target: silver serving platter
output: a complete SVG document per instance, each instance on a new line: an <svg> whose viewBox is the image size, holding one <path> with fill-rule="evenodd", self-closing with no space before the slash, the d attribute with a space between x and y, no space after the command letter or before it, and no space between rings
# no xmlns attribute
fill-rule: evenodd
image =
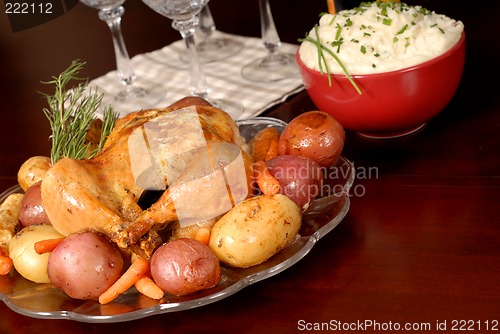
<svg viewBox="0 0 500 334"><path fill-rule="evenodd" d="M132 288L109 304L102 305L97 301L76 300L69 297L63 292L49 284L38 284L27 280L14 271L10 275L0 276L0 299L13 311L28 317L50 319L69 319L82 322L95 323L107 323L129 321L154 315L185 310L206 305L223 299L254 283L261 281L279 273L294 265L306 255L322 237L334 229L343 219L348 212L350 203L349 190L355 179L355 170L353 165L346 157L341 157L335 166L331 167L330 178L325 181L325 193L314 201L304 213L302 224L299 234L287 247L262 264L244 269L240 269L222 265L222 278L218 285L210 289L179 297L166 294L161 300L154 300L144 296ZM258 117L250 120L238 121L238 125L244 138L252 138L255 133L264 127L271 126L283 129L286 123L273 118ZM4 201L11 193L22 192L20 186L13 186L0 194L0 203Z"/></svg>

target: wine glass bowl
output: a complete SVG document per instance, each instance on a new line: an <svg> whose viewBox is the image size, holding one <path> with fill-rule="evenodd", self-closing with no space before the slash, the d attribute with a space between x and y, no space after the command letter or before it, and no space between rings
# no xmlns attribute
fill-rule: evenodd
<svg viewBox="0 0 500 334"><path fill-rule="evenodd" d="M86 5L95 9L102 10L111 10L120 6L126 1L124 0L81 0L79 1Z"/></svg>
<svg viewBox="0 0 500 334"><path fill-rule="evenodd" d="M123 5L126 0L80 0L81 3L98 10L98 17L107 24L111 32L115 54L118 78L123 86L117 94L113 98L111 103L115 109L122 114L146 107L152 107L163 99L165 95L165 91L160 85L156 85L142 78L137 78L135 73L126 47L121 29L121 19L125 12Z"/></svg>
<svg viewBox="0 0 500 334"><path fill-rule="evenodd" d="M208 3L208 0L171 0L167 1L163 0L142 0L146 5L161 15L171 19L174 21L173 24L176 24L180 22L185 22L194 23L192 19L195 19L195 15L199 13L204 6ZM189 27L194 28L194 25Z"/></svg>

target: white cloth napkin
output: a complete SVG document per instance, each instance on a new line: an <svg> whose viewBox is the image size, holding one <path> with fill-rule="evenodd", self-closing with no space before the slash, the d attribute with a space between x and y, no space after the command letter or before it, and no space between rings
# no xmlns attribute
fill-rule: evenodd
<svg viewBox="0 0 500 334"><path fill-rule="evenodd" d="M242 77L241 72L242 67L252 60L266 55L267 51L260 38L246 37L234 35L216 31L212 37L232 38L244 43L242 50L233 56L222 60L203 64L203 70L206 78L210 99L224 99L237 101L243 105L244 111L242 115L235 118L242 119L255 117L274 105L283 102L287 97L300 91L304 88L299 76L269 83L252 82ZM179 40L158 50L147 53L137 55L132 58L132 64L138 80L145 79L164 87L166 93L163 100L152 106L142 106L138 109L146 109L150 107L164 107L190 94L190 80L187 62L182 60L179 54L186 51L186 47L183 41ZM103 76L92 80L89 84L97 87L106 96L102 104L112 104L111 97L124 87L119 82L116 71L111 71ZM298 45L282 43L280 51L286 53L293 53L297 51ZM137 110L118 110L121 114Z"/></svg>

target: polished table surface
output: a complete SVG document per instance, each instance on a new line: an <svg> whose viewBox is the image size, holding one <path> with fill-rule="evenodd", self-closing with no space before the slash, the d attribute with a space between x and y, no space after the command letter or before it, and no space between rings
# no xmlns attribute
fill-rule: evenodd
<svg viewBox="0 0 500 334"><path fill-rule="evenodd" d="M94 324L63 320L40 320L19 315L0 303L0 333L6 333L201 333L287 333L302 331L316 324L329 323L332 330L341 323L355 327L351 332L374 332L374 327L357 326L372 323L384 327L408 324L429 333L456 325L466 324L477 332L499 332L500 311L500 98L498 94L499 53L497 21L494 16L500 9L496 1L472 3L422 1L423 6L465 22L467 38L467 54L463 79L456 95L449 105L418 134L391 140L368 140L348 131L344 153L356 166L357 176L349 213L337 228L320 240L309 254L293 267L273 277L252 285L221 301L191 310L154 316L124 323ZM79 4L63 16L34 28L13 33L4 13L0 14L1 73L0 190L15 185L17 169L29 156L49 154L49 127L42 110L46 102L37 92L44 88L39 82L59 73L75 58L86 60L84 74L92 79L116 68L109 33L105 24L97 20L96 11ZM156 50L180 38L168 20L151 11L139 1L130 0L125 5L123 28L130 55ZM294 43L314 25L320 12L326 11L326 2L271 0L273 10L282 41ZM258 37L260 33L257 1L241 2L225 0L212 0L211 7L218 29L225 32ZM268 111L267 115L289 120L302 112L316 108L304 91Z"/></svg>

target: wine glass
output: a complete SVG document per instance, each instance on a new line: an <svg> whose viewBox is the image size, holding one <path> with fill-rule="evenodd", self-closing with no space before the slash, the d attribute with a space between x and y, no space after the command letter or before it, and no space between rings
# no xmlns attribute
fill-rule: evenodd
<svg viewBox="0 0 500 334"><path fill-rule="evenodd" d="M123 114L137 109L141 109L147 107L152 107L159 102L165 97L165 91L160 85L156 85L142 78L137 78L134 72L121 30L121 18L125 11L123 4L126 0L81 0L79 1L88 6L99 10L98 17L107 24L111 32L115 54L118 78L125 87L114 96L112 104L115 109Z"/></svg>
<svg viewBox="0 0 500 334"><path fill-rule="evenodd" d="M199 13L199 20L196 37L200 37L201 41L196 43L200 61L204 63L208 63L225 59L240 52L243 47L243 43L233 38L221 37L214 37L213 34L216 30L216 26L208 4L206 4ZM183 61L189 61L189 52L183 52L179 55Z"/></svg>
<svg viewBox="0 0 500 334"><path fill-rule="evenodd" d="M197 96L206 100L215 106L225 111L236 120L243 112L243 106L236 102L223 99L212 100L208 98L208 93L206 81L199 57L196 44L194 38L195 29L199 21L199 13L209 0L142 0L145 4L159 14L168 18L172 19L172 26L175 30L179 31L186 45L189 55L189 66L191 81L191 94Z"/></svg>
<svg viewBox="0 0 500 334"><path fill-rule="evenodd" d="M283 53L279 51L281 43L274 21L268 0L259 0L259 7L261 26L261 31L263 43L269 54L264 57L256 59L242 67L242 76L250 81L261 82L268 82L277 81L292 77L299 77L299 72L295 60L295 54Z"/></svg>

